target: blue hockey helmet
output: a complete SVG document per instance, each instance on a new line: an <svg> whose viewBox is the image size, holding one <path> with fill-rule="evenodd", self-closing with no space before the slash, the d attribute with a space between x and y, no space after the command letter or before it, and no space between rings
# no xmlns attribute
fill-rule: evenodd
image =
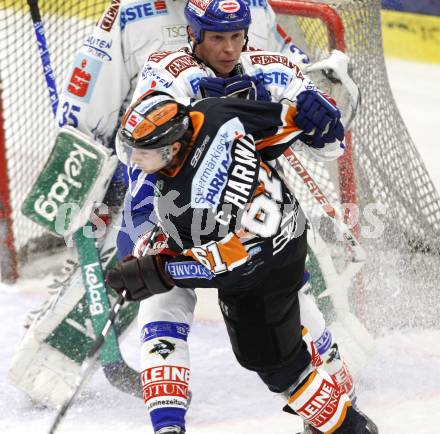
<svg viewBox="0 0 440 434"><path fill-rule="evenodd" d="M188 24L194 32L197 43L201 43L203 39L203 31L222 32L229 32L239 30L245 30L246 34L251 22L251 15L249 7L244 0L188 0L185 7L185 14Z"/></svg>

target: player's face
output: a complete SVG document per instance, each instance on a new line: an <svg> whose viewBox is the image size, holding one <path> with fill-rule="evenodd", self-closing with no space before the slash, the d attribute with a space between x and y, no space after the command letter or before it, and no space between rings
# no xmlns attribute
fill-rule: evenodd
<svg viewBox="0 0 440 434"><path fill-rule="evenodd" d="M218 76L223 77L221 76L227 77L237 63L243 48L245 41L245 33L244 29L239 31L229 32L217 32L205 31L202 42L196 45L195 54L207 64L214 68Z"/></svg>
<svg viewBox="0 0 440 434"><path fill-rule="evenodd" d="M133 149L131 155L131 163L136 165L144 172L149 174L157 172L166 167L171 161L174 155L172 144L164 147L155 149Z"/></svg>

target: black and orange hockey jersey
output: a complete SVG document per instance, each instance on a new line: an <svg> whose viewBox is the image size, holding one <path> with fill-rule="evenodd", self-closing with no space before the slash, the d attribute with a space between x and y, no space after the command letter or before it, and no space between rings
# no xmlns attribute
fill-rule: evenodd
<svg viewBox="0 0 440 434"><path fill-rule="evenodd" d="M280 156L301 132L295 124L296 108L278 103L219 98L209 98L192 104L190 116L194 131L191 148L180 167L171 171L160 171L156 184L155 207L161 226L169 236L168 246L180 254L168 261L166 270L180 287L224 287L243 284L243 275L250 275L263 268L264 263L281 254L291 241L302 235L305 229L306 220L297 200L277 172L267 162Z"/></svg>

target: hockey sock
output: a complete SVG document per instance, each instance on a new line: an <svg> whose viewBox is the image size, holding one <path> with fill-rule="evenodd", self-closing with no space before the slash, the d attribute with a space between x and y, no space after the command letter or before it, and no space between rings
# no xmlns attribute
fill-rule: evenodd
<svg viewBox="0 0 440 434"><path fill-rule="evenodd" d="M320 338L315 341L316 347L324 363L322 368L326 370L350 398L354 403L356 400L356 392L353 378L343 358L341 356L337 344L333 342L332 332L326 327Z"/></svg>
<svg viewBox="0 0 440 434"><path fill-rule="evenodd" d="M141 359L143 370L140 375L143 388L143 396L149 412L154 430L157 431L164 427L175 425L185 429L185 416L188 404L188 388L190 371L189 367L187 337L190 328L187 324L164 321L147 323L143 328Z"/></svg>

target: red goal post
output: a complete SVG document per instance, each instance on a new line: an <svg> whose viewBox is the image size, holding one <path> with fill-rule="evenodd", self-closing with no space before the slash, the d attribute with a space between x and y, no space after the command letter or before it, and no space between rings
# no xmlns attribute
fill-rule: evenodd
<svg viewBox="0 0 440 434"><path fill-rule="evenodd" d="M329 5L325 3L305 1L289 0L268 0L276 14L281 14L299 16L311 18L318 18L325 24L328 30L329 44L329 49L337 49L345 52L344 27L343 21L336 10Z"/></svg>
<svg viewBox="0 0 440 434"><path fill-rule="evenodd" d="M12 213L10 199L10 194L8 174L8 168L6 156L6 150L5 135L3 123L2 93L1 82L0 83L0 281L13 282L18 278L17 269L17 260L14 242Z"/></svg>

